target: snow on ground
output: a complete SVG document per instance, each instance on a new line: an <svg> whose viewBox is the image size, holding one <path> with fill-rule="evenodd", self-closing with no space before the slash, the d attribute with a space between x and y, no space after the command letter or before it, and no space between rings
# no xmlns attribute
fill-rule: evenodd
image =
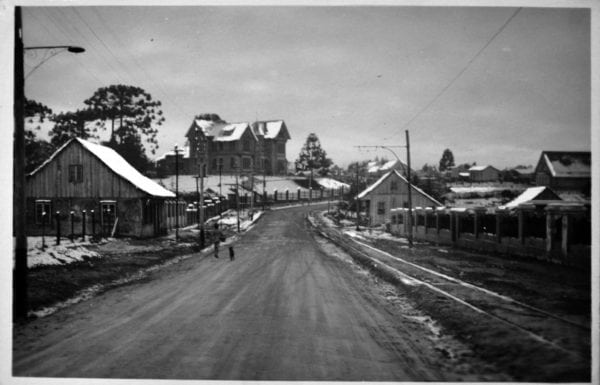
<svg viewBox="0 0 600 385"><path fill-rule="evenodd" d="M62 265L86 260L92 258L99 258L102 256L96 252L89 250L86 246L92 245L88 240L71 242L69 239L61 238L61 245L55 245L56 237L45 237L46 247L43 249L42 237L28 237L28 245L27 256L29 268L52 265Z"/></svg>

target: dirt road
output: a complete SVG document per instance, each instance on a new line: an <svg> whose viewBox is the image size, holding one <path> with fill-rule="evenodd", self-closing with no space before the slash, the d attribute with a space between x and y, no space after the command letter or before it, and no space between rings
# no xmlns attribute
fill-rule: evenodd
<svg viewBox="0 0 600 385"><path fill-rule="evenodd" d="M15 329L13 367L13 376L265 380L504 380L508 378L487 367L473 367L475 362L471 357L469 365L457 361L456 354L448 351L462 349L452 341L442 341L416 311L393 295L393 288L383 294L384 286L351 264L324 252L307 227L303 217L306 207L270 212L235 244L236 260L231 262L223 250L220 259L193 257L156 273L143 282L114 289L92 299Z"/></svg>

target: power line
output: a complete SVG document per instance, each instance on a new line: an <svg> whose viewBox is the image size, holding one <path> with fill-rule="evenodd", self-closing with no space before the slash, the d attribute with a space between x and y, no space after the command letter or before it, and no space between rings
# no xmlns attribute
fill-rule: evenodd
<svg viewBox="0 0 600 385"><path fill-rule="evenodd" d="M428 109L451 87L466 71L469 67L492 42L507 26L516 16L522 9L520 6L505 22L500 28L497 32L495 32L482 48L478 50L476 54L470 59L454 78L452 78L448 84L428 103L420 110L392 136L388 138L384 138L385 141L395 136L399 132L404 130L415 120L423 113Z"/></svg>
<svg viewBox="0 0 600 385"><path fill-rule="evenodd" d="M190 114L181 110L178 103L176 103L164 89L161 84L159 80L149 74L144 67L137 61L136 57L127 50L125 50L131 58L135 66L136 66L143 72L146 77L159 91L165 98L169 100L178 111L183 115L189 115L193 116L194 114ZM115 35L113 31L109 28L105 20L100 13L95 8L91 8L94 13L102 25L105 30L112 36L114 41L118 42L121 46L121 47L125 48L120 41Z"/></svg>

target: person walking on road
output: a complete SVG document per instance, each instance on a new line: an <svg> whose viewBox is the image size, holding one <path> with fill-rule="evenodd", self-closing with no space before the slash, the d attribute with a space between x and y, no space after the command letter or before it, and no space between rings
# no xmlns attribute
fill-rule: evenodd
<svg viewBox="0 0 600 385"><path fill-rule="evenodd" d="M214 256L215 258L219 258L219 250L220 242L224 241L225 237L223 233L219 228L219 224L215 222L214 227Z"/></svg>

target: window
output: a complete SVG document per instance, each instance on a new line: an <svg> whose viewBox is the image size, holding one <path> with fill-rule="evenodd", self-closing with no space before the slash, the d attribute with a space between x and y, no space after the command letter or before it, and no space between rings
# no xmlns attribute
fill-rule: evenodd
<svg viewBox="0 0 600 385"><path fill-rule="evenodd" d="M69 165L69 182L75 183L79 183L82 182L83 178L82 165L77 164L75 165Z"/></svg>
<svg viewBox="0 0 600 385"><path fill-rule="evenodd" d="M51 200L35 200L35 220L36 224L49 224L51 220Z"/></svg>
<svg viewBox="0 0 600 385"><path fill-rule="evenodd" d="M212 163L212 169L215 170L217 169L217 159L215 158L213 158Z"/></svg>
<svg viewBox="0 0 600 385"><path fill-rule="evenodd" d="M398 189L398 182L396 180L392 180L390 185L390 189L393 193L393 191L397 191Z"/></svg>
<svg viewBox="0 0 600 385"><path fill-rule="evenodd" d="M143 214L143 224L148 224L153 223L154 212L155 206L153 202L148 199L144 201Z"/></svg>
<svg viewBox="0 0 600 385"><path fill-rule="evenodd" d="M397 222L397 217L396 215L392 215L391 218L391 224L396 224Z"/></svg>
<svg viewBox="0 0 600 385"><path fill-rule="evenodd" d="M232 157L230 159L230 168L233 169L237 166L236 165L235 159L236 158Z"/></svg>
<svg viewBox="0 0 600 385"><path fill-rule="evenodd" d="M385 213L385 202L378 202L377 207L377 214L380 215L384 215Z"/></svg>
<svg viewBox="0 0 600 385"><path fill-rule="evenodd" d="M243 143L243 150L246 151L250 151L250 141L248 140L244 140Z"/></svg>
<svg viewBox="0 0 600 385"><path fill-rule="evenodd" d="M251 159L249 158L244 157L242 160L242 165L244 169L250 169L251 167Z"/></svg>
<svg viewBox="0 0 600 385"><path fill-rule="evenodd" d="M223 142L218 142L218 149L219 151L223 151L224 147L224 146Z"/></svg>
<svg viewBox="0 0 600 385"><path fill-rule="evenodd" d="M285 143L278 143L277 148L278 153L283 154L285 154Z"/></svg>

